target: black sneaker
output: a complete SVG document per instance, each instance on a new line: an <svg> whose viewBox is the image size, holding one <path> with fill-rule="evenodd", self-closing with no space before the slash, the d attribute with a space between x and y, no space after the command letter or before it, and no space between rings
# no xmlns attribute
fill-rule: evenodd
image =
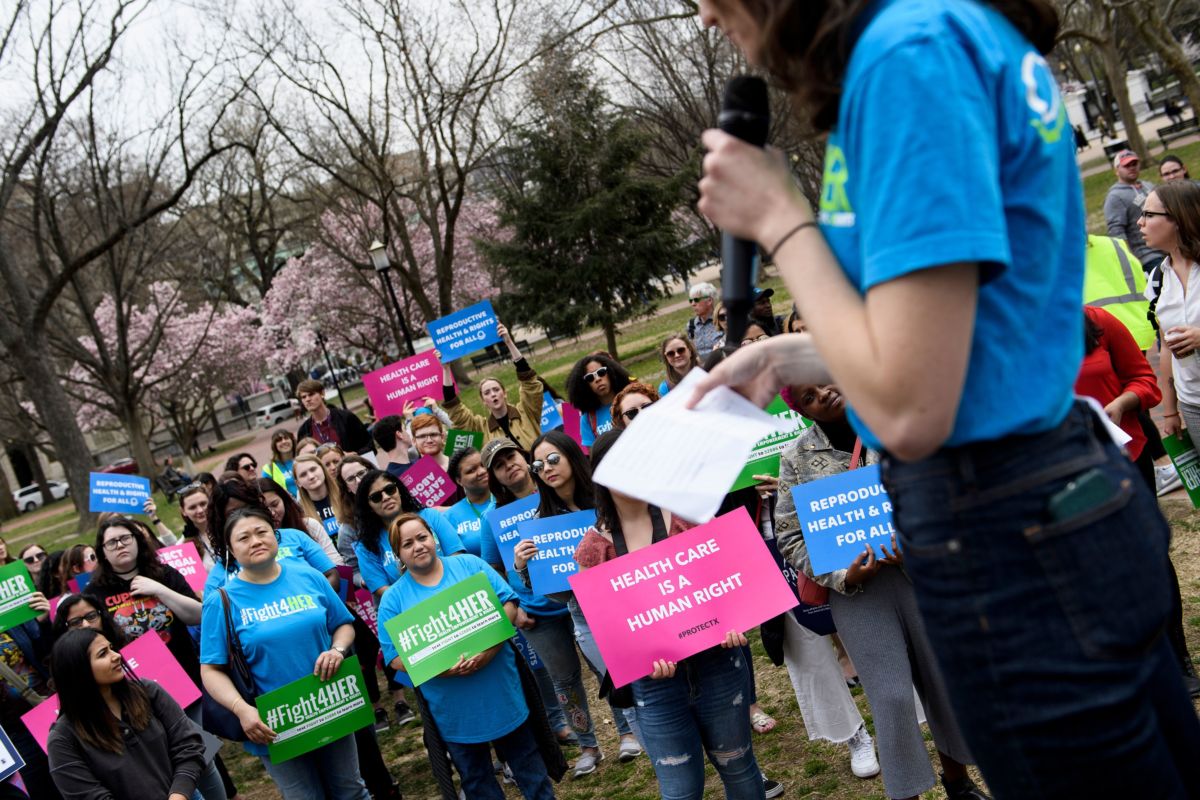
<svg viewBox="0 0 1200 800"><path fill-rule="evenodd" d="M382 708L375 708L375 719L374 728L376 732L382 732L388 730L390 727L390 722L387 712Z"/></svg>
<svg viewBox="0 0 1200 800"><path fill-rule="evenodd" d="M946 790L947 800L993 800L990 796L985 793L968 777L950 782L942 774L941 781Z"/></svg>
<svg viewBox="0 0 1200 800"><path fill-rule="evenodd" d="M400 701L395 704L395 708L397 725L402 726L409 724L416 720L416 716L407 703Z"/></svg>
<svg viewBox="0 0 1200 800"><path fill-rule="evenodd" d="M769 799L781 796L784 792L784 786L778 782L763 776L763 781L765 797Z"/></svg>

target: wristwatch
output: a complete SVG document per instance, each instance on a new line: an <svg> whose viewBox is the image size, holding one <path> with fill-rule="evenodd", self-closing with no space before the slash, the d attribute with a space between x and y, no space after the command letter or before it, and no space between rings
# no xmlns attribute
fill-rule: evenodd
<svg viewBox="0 0 1200 800"><path fill-rule="evenodd" d="M337 652L344 658L348 657L350 647L341 647L336 645L332 645L330 649Z"/></svg>

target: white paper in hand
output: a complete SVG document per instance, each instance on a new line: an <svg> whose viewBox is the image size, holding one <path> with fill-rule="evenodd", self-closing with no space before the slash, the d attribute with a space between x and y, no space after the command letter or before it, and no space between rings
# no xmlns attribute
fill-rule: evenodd
<svg viewBox="0 0 1200 800"><path fill-rule="evenodd" d="M703 523L711 519L740 473L756 442L769 434L789 431L789 424L770 415L727 387L720 387L708 393L695 409L684 408L696 382L707 373L697 366L668 395L639 413L604 459L592 479L610 489L666 509L692 522Z"/></svg>

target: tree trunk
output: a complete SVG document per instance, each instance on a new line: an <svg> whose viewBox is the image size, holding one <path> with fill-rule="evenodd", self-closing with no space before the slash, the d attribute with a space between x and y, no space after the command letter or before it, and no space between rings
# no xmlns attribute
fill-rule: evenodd
<svg viewBox="0 0 1200 800"><path fill-rule="evenodd" d="M8 520L16 517L19 513L12 495L12 488L8 481L6 472L0 468L0 520Z"/></svg>
<svg viewBox="0 0 1200 800"><path fill-rule="evenodd" d="M1162 17L1156 5L1152 3L1147 3L1136 13L1128 9L1130 17L1146 42L1163 60L1179 81L1181 88L1187 96L1194 115L1200 107L1200 80L1195 73L1189 60L1180 43Z"/></svg>
<svg viewBox="0 0 1200 800"><path fill-rule="evenodd" d="M611 322L606 322L603 327L605 335L607 352L616 360L619 358L617 348L617 333L615 324Z"/></svg>
<svg viewBox="0 0 1200 800"><path fill-rule="evenodd" d="M1145 141L1141 135L1136 116L1129 96L1124 66L1115 43L1110 38L1098 47L1104 69L1108 77L1125 129L1125 136L1131 150L1138 154L1146 163L1150 160Z"/></svg>
<svg viewBox="0 0 1200 800"><path fill-rule="evenodd" d="M458 386L460 387L473 385L473 382L469 375L466 367L461 358L451 363L451 371ZM504 345L496 345L501 348Z"/></svg>
<svg viewBox="0 0 1200 800"><path fill-rule="evenodd" d="M127 409L122 422L128 438L132 456L137 461L139 474L150 479L152 483L152 492L154 488L153 483L160 471L154 457L142 418L136 409Z"/></svg>
<svg viewBox="0 0 1200 800"><path fill-rule="evenodd" d="M39 387L30 396L39 418L47 431L56 454L63 467L71 492L71 499L80 516L79 529L86 532L94 527L95 517L88 509L88 483L93 461L69 400L52 368L53 361L46 349L44 337L23 339L8 345L9 356L29 385Z"/></svg>
<svg viewBox="0 0 1200 800"><path fill-rule="evenodd" d="M38 486L41 493L44 504L48 505L54 501L49 485L36 448L28 442L21 443L21 449L33 473L34 481Z"/></svg>
<svg viewBox="0 0 1200 800"><path fill-rule="evenodd" d="M214 404L211 398L206 401L209 417L217 442L224 442L225 436L220 426Z"/></svg>

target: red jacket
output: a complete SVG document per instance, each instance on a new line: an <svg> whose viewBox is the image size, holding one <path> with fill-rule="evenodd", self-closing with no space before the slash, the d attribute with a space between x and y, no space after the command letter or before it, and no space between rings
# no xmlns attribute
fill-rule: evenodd
<svg viewBox="0 0 1200 800"><path fill-rule="evenodd" d="M1130 333L1118 319L1103 309L1085 306L1084 311L1087 320L1102 330L1096 348L1084 357L1075 385L1075 393L1096 399L1102 406L1106 406L1124 392L1133 392L1138 398L1141 410L1147 410L1161 403L1162 396L1153 370ZM1126 448L1132 460L1138 458L1147 441L1135 412L1127 412L1120 421L1120 427L1132 437Z"/></svg>

